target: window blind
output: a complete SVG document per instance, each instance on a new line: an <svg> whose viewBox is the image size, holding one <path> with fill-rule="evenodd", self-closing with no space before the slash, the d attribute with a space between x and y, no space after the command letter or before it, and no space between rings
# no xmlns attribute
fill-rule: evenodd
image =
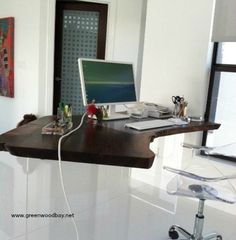
<svg viewBox="0 0 236 240"><path fill-rule="evenodd" d="M213 26L212 41L215 42L236 42L236 0L216 0L215 10Z"/></svg>

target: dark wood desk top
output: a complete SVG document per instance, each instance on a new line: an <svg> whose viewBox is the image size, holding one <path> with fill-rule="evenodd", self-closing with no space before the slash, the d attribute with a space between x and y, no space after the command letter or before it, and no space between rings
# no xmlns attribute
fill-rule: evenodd
<svg viewBox="0 0 236 240"><path fill-rule="evenodd" d="M90 163L111 165L132 167L145 168L150 168L154 162L155 155L149 148L149 144L155 138L175 134L199 131L213 130L219 128L220 124L205 122L193 122L187 125L181 126L174 126L162 128L143 131L137 131L123 127L125 123L132 120L128 120L108 121L98 125L89 124L86 119L81 128L63 141L62 148L62 160L66 161ZM47 116L39 119L0 135L0 151L7 151L13 155L17 156L34 158L58 160L57 147L59 136L51 135L41 135L41 128L53 120L53 116ZM74 128L78 125L80 120L79 116L73 118Z"/></svg>

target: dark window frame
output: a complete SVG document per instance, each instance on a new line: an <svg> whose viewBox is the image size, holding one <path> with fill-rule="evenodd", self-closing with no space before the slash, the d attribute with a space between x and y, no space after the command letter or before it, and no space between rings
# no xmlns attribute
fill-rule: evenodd
<svg viewBox="0 0 236 240"><path fill-rule="evenodd" d="M209 84L207 102L206 106L205 117L204 115L206 121L211 121L210 117L216 118L214 117L216 116L210 116L210 114L212 110L213 107L214 109L214 115L216 108L216 104L212 104L212 98L214 97L214 93L218 92L217 93L218 96L219 84L220 80L216 75L217 72L236 72L236 64L221 64L217 63L217 54L220 49L220 44L217 42L215 42L213 48L212 63L210 76L210 80ZM236 162L236 158L222 155L211 155L211 156L219 158ZM206 147L207 137L207 131L204 131L202 141L202 145ZM204 154L204 152L201 153Z"/></svg>

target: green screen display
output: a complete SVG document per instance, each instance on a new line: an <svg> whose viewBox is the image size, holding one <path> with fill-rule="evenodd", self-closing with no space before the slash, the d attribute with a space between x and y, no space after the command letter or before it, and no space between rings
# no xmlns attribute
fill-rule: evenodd
<svg viewBox="0 0 236 240"><path fill-rule="evenodd" d="M84 82L87 100L88 104L94 100L96 104L97 103L107 103L132 102L136 101L135 84L133 72L132 64L95 61L83 60L82 63Z"/></svg>

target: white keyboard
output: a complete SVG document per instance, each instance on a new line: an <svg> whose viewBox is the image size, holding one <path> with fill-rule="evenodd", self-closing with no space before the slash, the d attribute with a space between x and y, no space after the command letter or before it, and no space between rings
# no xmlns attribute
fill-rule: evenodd
<svg viewBox="0 0 236 240"><path fill-rule="evenodd" d="M167 120L154 119L156 120L149 120L136 122L130 123L126 123L125 126L126 127L132 128L138 130L144 130L156 128L160 128L170 126L176 125L175 123Z"/></svg>

